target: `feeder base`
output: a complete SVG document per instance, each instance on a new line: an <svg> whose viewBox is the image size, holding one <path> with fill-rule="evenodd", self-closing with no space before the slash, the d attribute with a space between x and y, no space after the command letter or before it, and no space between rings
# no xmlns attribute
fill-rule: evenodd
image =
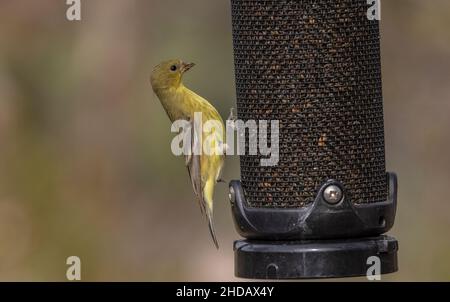
<svg viewBox="0 0 450 302"><path fill-rule="evenodd" d="M235 241L234 245L235 261L235 275L242 278L257 279L302 279L325 278L338 278L363 276L372 275L377 273L384 274L392 273L398 271L397 255L398 243L395 238L385 235L376 237L352 239L330 240L286 241L266 241L244 240ZM378 258L380 270L376 270Z"/></svg>

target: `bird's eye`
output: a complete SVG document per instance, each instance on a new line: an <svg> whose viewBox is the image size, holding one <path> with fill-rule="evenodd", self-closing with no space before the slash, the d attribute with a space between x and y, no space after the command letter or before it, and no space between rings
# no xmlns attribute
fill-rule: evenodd
<svg viewBox="0 0 450 302"><path fill-rule="evenodd" d="M170 68L171 71L176 71L177 70L177 66L176 65L172 65Z"/></svg>

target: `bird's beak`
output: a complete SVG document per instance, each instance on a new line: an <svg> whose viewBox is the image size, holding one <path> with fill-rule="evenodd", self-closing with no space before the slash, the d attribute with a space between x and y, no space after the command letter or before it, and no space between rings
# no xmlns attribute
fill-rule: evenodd
<svg viewBox="0 0 450 302"><path fill-rule="evenodd" d="M182 73L184 73L191 69L191 68L195 66L195 64L193 63L182 63L181 69Z"/></svg>

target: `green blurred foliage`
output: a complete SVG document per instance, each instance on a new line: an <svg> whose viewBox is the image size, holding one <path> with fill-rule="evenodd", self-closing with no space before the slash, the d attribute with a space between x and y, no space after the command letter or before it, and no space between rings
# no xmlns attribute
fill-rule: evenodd
<svg viewBox="0 0 450 302"><path fill-rule="evenodd" d="M82 22L69 22L65 19L66 1L46 0L0 1L0 280L65 280L66 258L74 254L82 259L82 280L115 280L184 281L234 280L232 242L236 237L227 201L227 188L222 184L216 193L216 225L222 248L217 252L209 240L208 232L194 199L182 159L174 157L170 151L170 123L149 85L149 75L153 66L167 58L181 58L198 64L186 78L186 84L214 103L225 118L235 102L230 11L229 1L194 0L96 0L82 1ZM400 180L399 207L396 224L392 232L400 241L400 272L384 278L388 280L450 280L450 241L447 233L450 227L450 204L447 200L450 171L449 113L450 109L450 3L446 1L397 0L383 2L382 29L382 47L388 169L398 172ZM239 177L238 159L229 157L224 177L228 179Z"/></svg>

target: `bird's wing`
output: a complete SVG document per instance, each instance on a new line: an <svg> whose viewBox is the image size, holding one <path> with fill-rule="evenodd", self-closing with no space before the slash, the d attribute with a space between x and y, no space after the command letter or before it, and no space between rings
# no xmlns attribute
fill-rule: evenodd
<svg viewBox="0 0 450 302"><path fill-rule="evenodd" d="M190 120L189 130L191 133L191 145L190 154L186 156L186 164L195 195L200 207L202 214L205 214L206 208L203 196L201 170L201 155L195 154L195 150L199 150L200 143L199 135L195 135L195 130L196 128L193 120Z"/></svg>

